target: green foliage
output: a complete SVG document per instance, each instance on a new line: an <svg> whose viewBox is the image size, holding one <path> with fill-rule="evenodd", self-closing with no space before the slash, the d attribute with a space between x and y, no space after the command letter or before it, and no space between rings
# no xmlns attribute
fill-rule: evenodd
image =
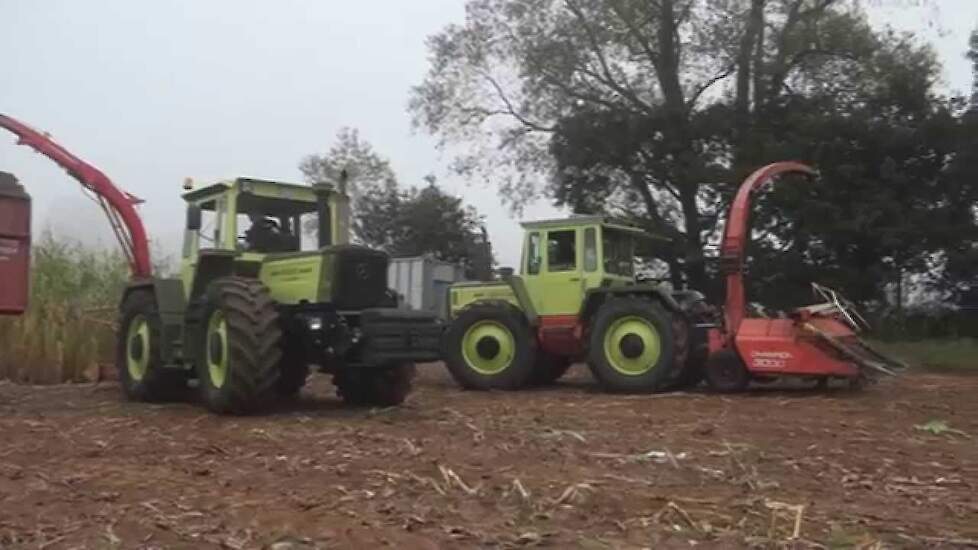
<svg viewBox="0 0 978 550"><path fill-rule="evenodd" d="M915 368L942 370L950 369L957 370L972 370L978 368L978 363L975 359L978 355L978 339L972 338L957 338L955 339L937 339L914 341L890 342L873 342L879 348L889 354L900 358Z"/></svg>
<svg viewBox="0 0 978 550"><path fill-rule="evenodd" d="M431 66L426 79L413 90L411 107L416 123L438 137L443 145L467 145L457 163L460 172L500 182L503 196L518 204L541 193L577 211L623 213L675 242L663 255L675 279L718 296L719 285L706 280L717 267L710 261L732 193L751 170L773 161L791 159L812 162L824 176L816 186L790 181L760 199L755 214L750 266L751 298L780 308L808 301L810 280L829 283L861 302L882 304L890 294L902 294L904 278L921 277L946 292L978 261L973 205L978 197L969 161L961 158L973 133L959 124L959 105L935 96L933 86L941 69L932 49L911 36L871 29L860 2L808 0L468 0L466 24L449 26L430 38Z"/></svg>
<svg viewBox="0 0 978 550"><path fill-rule="evenodd" d="M343 169L347 169L350 180L350 187L348 191L354 200L362 194L390 185L396 185L396 177L387 159L380 156L369 143L360 139L358 129L345 127L338 131L335 144L323 155L308 155L300 164L300 170L308 182L338 182Z"/></svg>
<svg viewBox="0 0 978 550"><path fill-rule="evenodd" d="M394 256L414 256L428 254L442 260L466 265L470 277L484 277L492 265L491 252L482 229L482 220L474 208L464 205L462 200L449 195L436 185L433 175L426 178L428 186L402 189L387 159L378 154L369 143L360 139L356 129L343 128L338 134L336 143L325 155L308 157L299 165L308 182L336 179L341 170L348 169L353 190L353 231L355 239L366 245L383 250Z"/></svg>
<svg viewBox="0 0 978 550"><path fill-rule="evenodd" d="M49 233L44 233L35 245L33 252L31 302L29 311L20 318L0 318L0 377L20 382L43 384L91 379L97 375L100 364L111 363L113 359L115 309L123 287L128 279L128 267L120 253L84 249L77 242L56 239Z"/></svg>
<svg viewBox="0 0 978 550"><path fill-rule="evenodd" d="M961 430L953 428L945 421L935 419L921 425L915 425L913 429L925 432L935 435L955 435L963 437L968 437L967 433Z"/></svg>
<svg viewBox="0 0 978 550"><path fill-rule="evenodd" d="M393 186L375 189L358 199L357 233L366 244L386 251L394 256L408 257L429 254L441 260L465 265L469 278L484 278L493 264L486 236L482 232L482 222L474 208L464 206L461 199L448 195L432 181L426 187L401 190Z"/></svg>

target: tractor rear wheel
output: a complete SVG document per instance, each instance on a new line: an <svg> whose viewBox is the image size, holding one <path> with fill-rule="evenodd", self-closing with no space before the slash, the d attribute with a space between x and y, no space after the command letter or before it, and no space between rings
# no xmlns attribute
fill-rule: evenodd
<svg viewBox="0 0 978 550"><path fill-rule="evenodd" d="M154 402L177 399L186 388L186 376L184 372L163 367L160 355L160 319L157 304L154 295L151 291L138 290L129 294L121 305L116 355L116 365L121 385L127 398L133 401L143 401Z"/></svg>
<svg viewBox="0 0 978 550"><path fill-rule="evenodd" d="M526 386L533 376L536 354L536 342L522 313L508 305L483 304L470 307L459 314L446 331L444 339L444 355L446 365L456 382L463 388L473 390L488 390L492 389L515 390Z"/></svg>
<svg viewBox="0 0 978 550"><path fill-rule="evenodd" d="M334 375L333 381L337 388L338 395L347 403L353 405L358 405L390 407L402 404L411 392L416 369L413 363L403 363L387 367L366 367L354 369L347 368L338 372Z"/></svg>
<svg viewBox="0 0 978 550"><path fill-rule="evenodd" d="M657 391L670 380L675 368L675 343L671 316L657 303L638 298L609 300L598 311L593 320L589 345L588 364L595 377L607 391L641 393Z"/></svg>
<svg viewBox="0 0 978 550"><path fill-rule="evenodd" d="M735 350L725 349L712 354L707 361L706 368L706 377L711 390L722 393L732 393L744 391L748 387L751 380L751 375L739 354Z"/></svg>
<svg viewBox="0 0 978 550"><path fill-rule="evenodd" d="M198 351L197 372L204 401L208 408L217 413L245 414L257 411L270 402L274 396L280 377L281 347L282 335L277 310L267 288L254 278L226 277L215 281L208 286L204 297L202 337L197 339L200 344Z"/></svg>
<svg viewBox="0 0 978 550"><path fill-rule="evenodd" d="M684 315L677 313L672 313L672 325L674 333L675 350L674 359L674 369L670 380L664 384L663 389L670 391L691 389L697 386L703 379L705 358L698 354L691 341L691 322Z"/></svg>
<svg viewBox="0 0 978 550"><path fill-rule="evenodd" d="M572 364L571 358L564 356L558 356L538 350L533 372L529 382L532 385L540 386L553 384L563 376L568 371Z"/></svg>

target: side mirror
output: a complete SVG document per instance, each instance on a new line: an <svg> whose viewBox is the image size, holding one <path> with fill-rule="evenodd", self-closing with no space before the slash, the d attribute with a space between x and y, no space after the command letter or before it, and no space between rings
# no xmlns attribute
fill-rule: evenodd
<svg viewBox="0 0 978 550"><path fill-rule="evenodd" d="M186 229L190 231L199 231L202 226L202 209L196 205L189 205L187 212Z"/></svg>

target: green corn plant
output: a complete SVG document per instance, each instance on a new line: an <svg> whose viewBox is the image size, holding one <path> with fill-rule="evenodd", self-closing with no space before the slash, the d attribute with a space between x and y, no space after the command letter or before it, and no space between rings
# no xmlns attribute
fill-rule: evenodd
<svg viewBox="0 0 978 550"><path fill-rule="evenodd" d="M0 378L31 384L49 384L90 380L98 374L100 366L113 361L115 307L128 276L126 262L120 253L85 248L75 241L55 237L49 232L44 232L33 249L31 304L25 315L17 318L0 318Z"/></svg>

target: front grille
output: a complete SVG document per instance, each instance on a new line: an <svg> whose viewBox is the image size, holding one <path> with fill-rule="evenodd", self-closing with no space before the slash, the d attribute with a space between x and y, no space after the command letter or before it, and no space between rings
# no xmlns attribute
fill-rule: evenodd
<svg viewBox="0 0 978 550"><path fill-rule="evenodd" d="M361 247L341 247L334 253L332 275L336 278L333 290L333 303L338 310L356 310L374 307L383 303L386 298L388 288L387 283L388 257L385 253Z"/></svg>

